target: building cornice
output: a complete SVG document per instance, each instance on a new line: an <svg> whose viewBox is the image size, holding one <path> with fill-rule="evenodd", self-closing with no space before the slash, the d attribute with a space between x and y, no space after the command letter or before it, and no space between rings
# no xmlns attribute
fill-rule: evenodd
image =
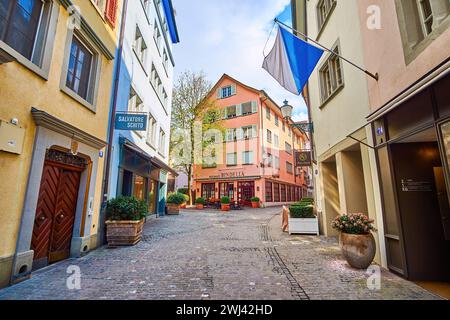
<svg viewBox="0 0 450 320"><path fill-rule="evenodd" d="M80 13L80 18L81 28L89 38L98 48L105 56L106 58L110 60L114 60L115 56L113 52L111 52L105 44L90 26L84 18L83 18ZM74 5L72 1L70 0L59 0L59 1L63 7L67 10L68 8L69 7Z"/></svg>
<svg viewBox="0 0 450 320"><path fill-rule="evenodd" d="M43 127L71 138L85 144L90 146L98 150L103 149L107 144L106 142L83 131L51 115L44 111L32 108L31 112L34 121L37 126Z"/></svg>

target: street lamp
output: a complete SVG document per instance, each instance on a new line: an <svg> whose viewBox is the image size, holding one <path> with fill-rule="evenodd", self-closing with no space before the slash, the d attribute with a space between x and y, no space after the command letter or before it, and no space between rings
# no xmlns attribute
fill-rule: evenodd
<svg viewBox="0 0 450 320"><path fill-rule="evenodd" d="M284 104L281 108L281 111L284 119L288 121L292 118L293 108L293 106L289 105L287 99L286 101L285 99Z"/></svg>

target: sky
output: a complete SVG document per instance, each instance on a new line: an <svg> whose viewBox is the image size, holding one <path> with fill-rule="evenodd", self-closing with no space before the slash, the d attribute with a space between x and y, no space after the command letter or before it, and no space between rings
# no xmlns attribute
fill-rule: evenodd
<svg viewBox="0 0 450 320"><path fill-rule="evenodd" d="M281 106L286 98L294 108L293 118L297 121L307 119L307 111L302 97L291 94L277 83L262 67L264 58L263 50L267 56L273 45L276 34L273 21L275 17L292 26L290 0L190 0L172 0L176 13L176 17L180 40L179 44L174 45L175 73L175 79L185 70L197 72L203 71L211 83L215 84L221 76L225 73L248 85L257 89L263 89Z"/></svg>

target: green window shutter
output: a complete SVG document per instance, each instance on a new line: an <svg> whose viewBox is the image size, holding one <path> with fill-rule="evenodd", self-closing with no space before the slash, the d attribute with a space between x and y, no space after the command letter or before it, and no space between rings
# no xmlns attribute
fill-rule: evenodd
<svg viewBox="0 0 450 320"><path fill-rule="evenodd" d="M237 106L236 104L236 115L238 116L242 116L242 104L238 104Z"/></svg>
<svg viewBox="0 0 450 320"><path fill-rule="evenodd" d="M231 85L231 93L232 95L236 95L237 91L237 88L235 84Z"/></svg>
<svg viewBox="0 0 450 320"><path fill-rule="evenodd" d="M252 113L257 113L258 105L257 101L252 101Z"/></svg>

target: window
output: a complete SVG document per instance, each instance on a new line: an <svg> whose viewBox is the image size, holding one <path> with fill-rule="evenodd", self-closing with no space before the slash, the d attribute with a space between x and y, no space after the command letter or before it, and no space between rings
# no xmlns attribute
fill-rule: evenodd
<svg viewBox="0 0 450 320"><path fill-rule="evenodd" d="M253 151L247 151L243 152L243 164L246 165L252 164L254 163L253 154L254 156Z"/></svg>
<svg viewBox="0 0 450 320"><path fill-rule="evenodd" d="M236 129L227 129L226 134L226 140L227 142L231 142L237 140Z"/></svg>
<svg viewBox="0 0 450 320"><path fill-rule="evenodd" d="M266 165L268 168L272 168L273 166L273 161L274 159L272 154L271 153L267 153L266 164Z"/></svg>
<svg viewBox="0 0 450 320"><path fill-rule="evenodd" d="M344 85L342 67L340 59L337 55L341 54L338 45L333 50L335 54L331 54L327 60L324 63L320 70L320 75L319 80L321 89L322 103L326 101L339 89Z"/></svg>
<svg viewBox="0 0 450 320"><path fill-rule="evenodd" d="M149 15L150 11L150 8L151 0L141 0L142 5L144 9L144 12L147 14L145 15Z"/></svg>
<svg viewBox="0 0 450 320"><path fill-rule="evenodd" d="M14 0L6 1L2 0L0 3L0 39L11 47L28 60L39 66L41 65L45 44L45 40L48 27L48 21L51 9L51 2L43 2L40 0L30 0L26 1Z"/></svg>
<svg viewBox="0 0 450 320"><path fill-rule="evenodd" d="M137 175L135 175L134 179L134 183L133 194L136 199L143 201L147 200L146 199L147 179L141 176Z"/></svg>
<svg viewBox="0 0 450 320"><path fill-rule="evenodd" d="M160 77L156 69L154 64L152 64L152 69L150 76L150 82L152 85L158 97L159 97L164 108L166 108L168 104L168 97L166 92L162 84L161 78Z"/></svg>
<svg viewBox="0 0 450 320"><path fill-rule="evenodd" d="M159 150L160 154L164 155L166 151L166 136L165 132L161 129L160 128L159 145Z"/></svg>
<svg viewBox="0 0 450 320"><path fill-rule="evenodd" d="M234 92L233 91L233 86L229 85L231 86L227 86L220 89L220 98L222 99L230 97L236 93Z"/></svg>
<svg viewBox="0 0 450 320"><path fill-rule="evenodd" d="M164 48L163 55L163 64L164 68L166 71L167 73L168 71L169 60L168 55L165 49Z"/></svg>
<svg viewBox="0 0 450 320"><path fill-rule="evenodd" d="M216 168L217 166L217 157L216 150L215 148L210 150L206 149L203 152L203 156L202 161L203 159L202 166L204 168ZM210 138L214 138L214 135L213 137Z"/></svg>
<svg viewBox="0 0 450 320"><path fill-rule="evenodd" d="M145 65L145 59L147 46L144 40L141 32L139 28L137 26L136 28L135 35L135 39L133 45L133 49L135 53L142 65Z"/></svg>
<svg viewBox="0 0 450 320"><path fill-rule="evenodd" d="M275 134L274 135L274 146L278 148L279 146L279 136Z"/></svg>
<svg viewBox="0 0 450 320"><path fill-rule="evenodd" d="M86 101L92 102L92 89L94 84L93 73L94 55L78 38L74 36L72 41L66 82L66 86Z"/></svg>
<svg viewBox="0 0 450 320"><path fill-rule="evenodd" d="M285 123L286 122L282 121L282 129L284 133L286 129Z"/></svg>
<svg viewBox="0 0 450 320"><path fill-rule="evenodd" d="M432 32L433 20L433 14L431 8L430 0L419 0L420 14L422 25L425 36L431 33Z"/></svg>
<svg viewBox="0 0 450 320"><path fill-rule="evenodd" d="M227 155L226 162L227 166L236 166L237 164L237 153L227 153Z"/></svg>
<svg viewBox="0 0 450 320"><path fill-rule="evenodd" d="M278 128L279 126L279 120L278 116L275 115L275 124Z"/></svg>
<svg viewBox="0 0 450 320"><path fill-rule="evenodd" d="M242 107L242 115L244 116L252 114L255 112L253 107L254 103L252 102L248 102L243 104L242 103L241 109Z"/></svg>
<svg viewBox="0 0 450 320"><path fill-rule="evenodd" d="M282 202L286 202L286 185L281 184L283 185L280 186L281 192L280 190L281 195L280 200Z"/></svg>
<svg viewBox="0 0 450 320"><path fill-rule="evenodd" d="M286 167L287 173L292 174L293 174L293 164L289 162L286 162Z"/></svg>
<svg viewBox="0 0 450 320"><path fill-rule="evenodd" d="M285 142L285 149L288 154L292 154L292 146L287 142Z"/></svg>
<svg viewBox="0 0 450 320"><path fill-rule="evenodd" d="M161 52L161 33L158 27L157 21L155 19L154 26L154 35L153 35L158 51Z"/></svg>
<svg viewBox="0 0 450 320"><path fill-rule="evenodd" d="M202 184L202 196L204 199L209 200L215 198L215 184L213 183L211 184Z"/></svg>
<svg viewBox="0 0 450 320"><path fill-rule="evenodd" d="M131 88L130 93L128 104L128 111L133 112L144 112L144 105L142 100L137 94L133 88Z"/></svg>
<svg viewBox="0 0 450 320"><path fill-rule="evenodd" d="M292 187L288 185L287 188L287 202L291 202L292 200Z"/></svg>
<svg viewBox="0 0 450 320"><path fill-rule="evenodd" d="M320 0L317 6L318 24L319 30L321 30L328 18L331 13L332 10L336 4L336 0Z"/></svg>
<svg viewBox="0 0 450 320"><path fill-rule="evenodd" d="M292 131L289 127L288 129L288 136L291 137L292 137Z"/></svg>
<svg viewBox="0 0 450 320"><path fill-rule="evenodd" d="M266 107L266 116L267 120L271 120L271 114L270 107Z"/></svg>
<svg viewBox="0 0 450 320"><path fill-rule="evenodd" d="M273 184L270 182L266 182L265 185L265 198L266 202L273 202Z"/></svg>
<svg viewBox="0 0 450 320"><path fill-rule="evenodd" d="M278 183L274 183L273 186L273 192L274 198L274 202L280 202L280 185Z"/></svg>
<svg viewBox="0 0 450 320"><path fill-rule="evenodd" d="M147 139L147 143L154 147L156 142L157 124L156 120L150 114L149 117L148 126Z"/></svg>
<svg viewBox="0 0 450 320"><path fill-rule="evenodd" d="M92 1L97 7L99 11L102 15L105 13L106 9L106 0L92 0Z"/></svg>
<svg viewBox="0 0 450 320"><path fill-rule="evenodd" d="M272 143L272 133L271 131L267 129L267 141L268 143Z"/></svg>
<svg viewBox="0 0 450 320"><path fill-rule="evenodd" d="M229 199L234 199L234 184L232 183L220 183L219 187L220 197L220 198L225 197L225 196L231 198Z"/></svg>

